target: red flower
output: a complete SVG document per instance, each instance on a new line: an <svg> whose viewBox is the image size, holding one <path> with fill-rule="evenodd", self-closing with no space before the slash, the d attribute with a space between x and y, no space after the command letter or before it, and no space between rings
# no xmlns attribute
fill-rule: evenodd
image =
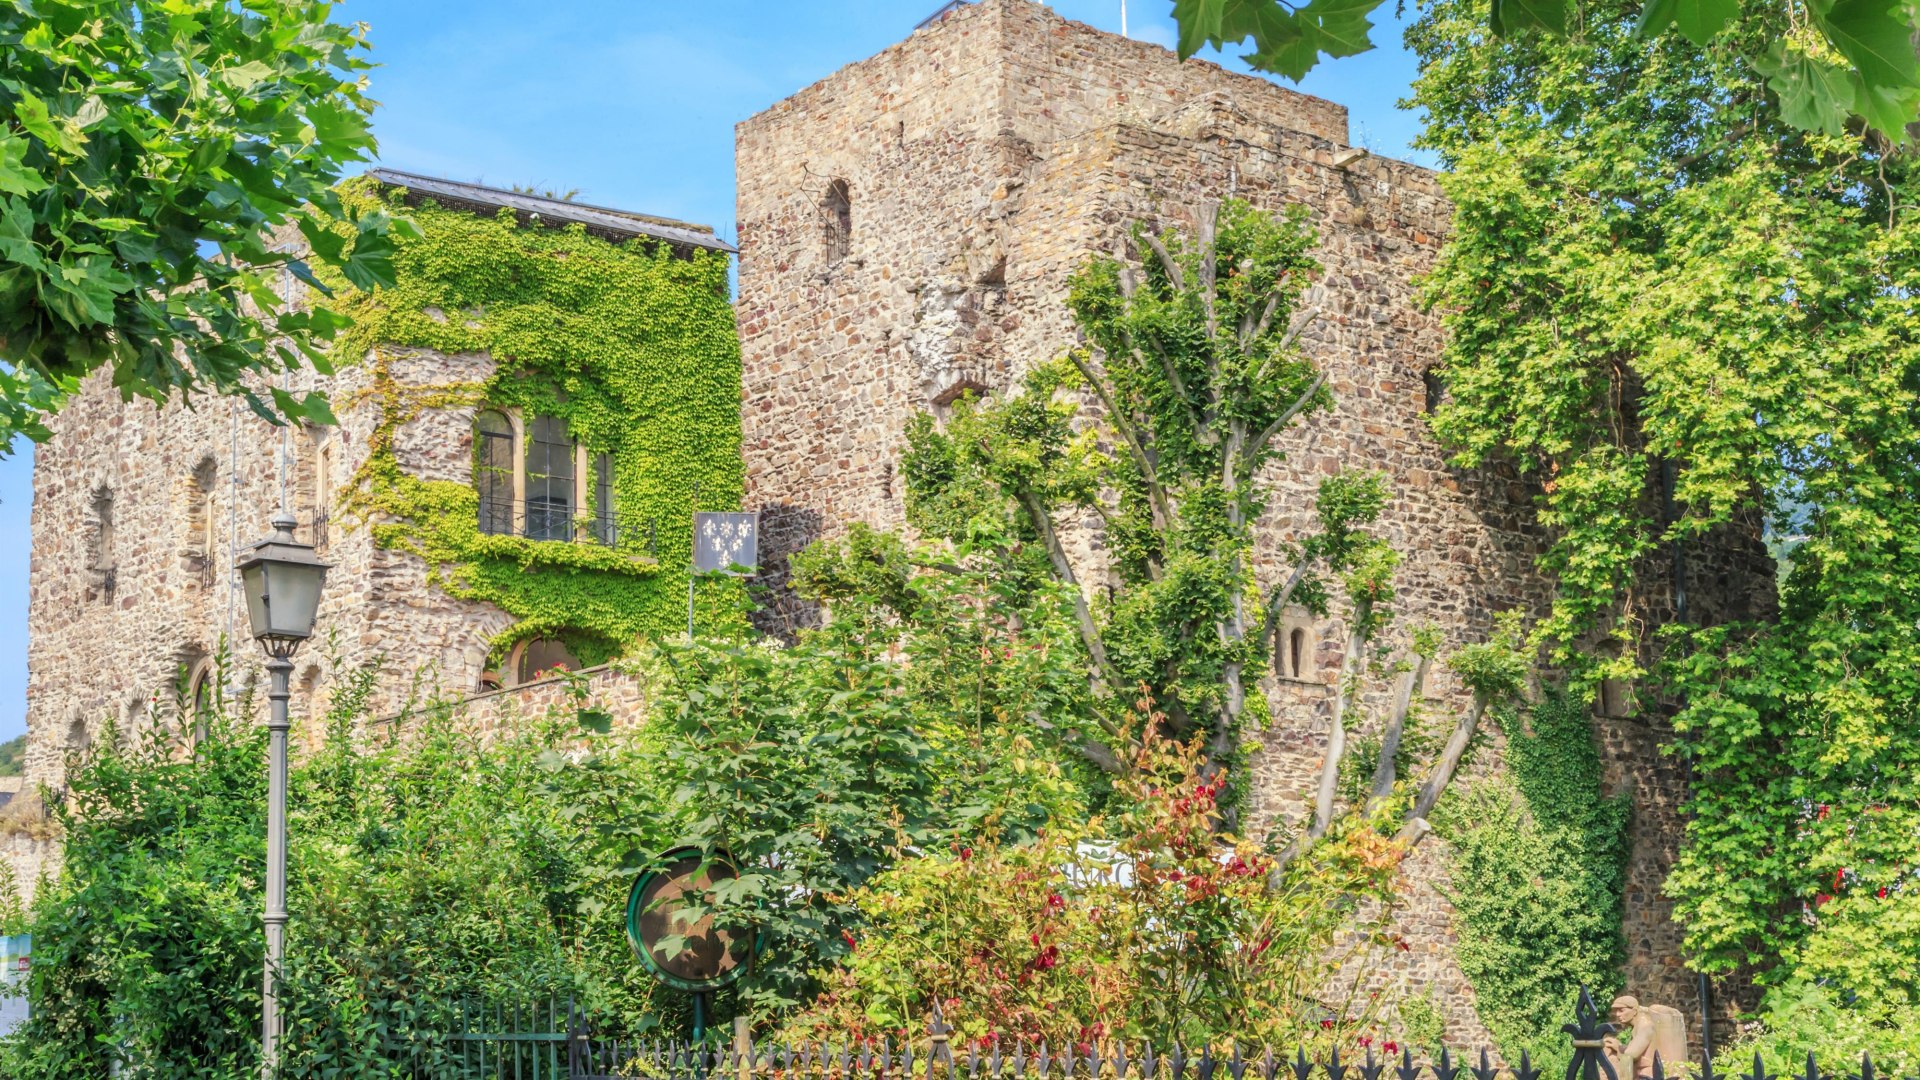
<svg viewBox="0 0 1920 1080"><path fill-rule="evenodd" d="M1836 893L1842 889L1846 872L1846 868L1842 868L1835 871L1833 886L1833 891Z"/></svg>
<svg viewBox="0 0 1920 1080"><path fill-rule="evenodd" d="M1829 817L1831 810L1830 804L1818 804L1816 818L1818 820L1824 820Z"/></svg>
<svg viewBox="0 0 1920 1080"><path fill-rule="evenodd" d="M1325 1030L1331 1030L1334 1026L1333 1020L1329 1019L1321 1019L1320 1024L1321 1028Z"/></svg>
<svg viewBox="0 0 1920 1080"><path fill-rule="evenodd" d="M842 930L842 937L849 949L852 950L856 948L856 941L852 934L846 930Z"/></svg>
<svg viewBox="0 0 1920 1080"><path fill-rule="evenodd" d="M1064 898L1059 893L1050 893L1047 899L1047 907L1052 910L1063 910L1065 906Z"/></svg>
<svg viewBox="0 0 1920 1080"><path fill-rule="evenodd" d="M1825 893L1818 893L1814 899L1814 903L1816 907L1823 905L1831 900L1833 897Z"/></svg>
<svg viewBox="0 0 1920 1080"><path fill-rule="evenodd" d="M1389 1054L1397 1052L1399 1048L1398 1044L1393 1041L1388 1041L1383 1044L1382 1049Z"/></svg>
<svg viewBox="0 0 1920 1080"><path fill-rule="evenodd" d="M1041 944L1039 935L1036 931L1035 933L1030 934L1030 941L1036 948Z"/></svg>
<svg viewBox="0 0 1920 1080"><path fill-rule="evenodd" d="M1364 1047L1371 1047L1373 1041L1371 1036L1360 1036L1357 1041L1359 1046Z"/></svg>
<svg viewBox="0 0 1920 1080"><path fill-rule="evenodd" d="M959 858L963 861L969 861L973 853L970 846L963 846L959 851Z"/></svg>
<svg viewBox="0 0 1920 1080"><path fill-rule="evenodd" d="M1888 894L1888 887L1883 886L1878 889L1876 896L1879 898L1885 898Z"/></svg>

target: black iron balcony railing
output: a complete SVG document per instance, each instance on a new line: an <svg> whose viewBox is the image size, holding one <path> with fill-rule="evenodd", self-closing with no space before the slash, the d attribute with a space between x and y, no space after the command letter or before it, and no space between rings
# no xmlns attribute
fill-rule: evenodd
<svg viewBox="0 0 1920 1080"><path fill-rule="evenodd" d="M564 501L535 499L525 500L499 500L482 498L478 510L478 526L481 534L519 536L530 540L587 543L633 553L655 554L656 531L654 519L608 511L588 511Z"/></svg>

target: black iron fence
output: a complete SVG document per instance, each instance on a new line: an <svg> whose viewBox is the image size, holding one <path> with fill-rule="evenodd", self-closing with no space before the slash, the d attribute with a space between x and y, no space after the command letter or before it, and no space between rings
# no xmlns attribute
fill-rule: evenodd
<svg viewBox="0 0 1920 1080"><path fill-rule="evenodd" d="M1583 992L1565 1032L1573 1051L1563 1076L1546 1077L1526 1052L1504 1061L1487 1049L1459 1057L1443 1046L1429 1056L1409 1046L1381 1056L1369 1045L1357 1059L1335 1051L1322 1057L1239 1043L1193 1047L1103 1041L1058 1047L1022 1042L955 1045L951 1032L936 1011L922 1036L797 1044L757 1041L740 1025L729 1040L714 1032L704 1041L628 1038L591 1023L573 1003L554 1000L527 1007L466 1007L445 1037L427 1037L412 1054L413 1066L397 1075L444 1080L916 1080L1210 1080L1675 1080L1680 1077L1731 1080L1877 1080L1871 1056L1827 1072L1809 1055L1803 1068L1773 1073L1757 1056L1750 1072L1717 1075L1710 1061L1668 1063L1655 1054L1645 1069L1617 1068L1615 1028Z"/></svg>
<svg viewBox="0 0 1920 1080"><path fill-rule="evenodd" d="M517 536L532 540L586 543L634 553L655 554L656 530L655 520L606 510L588 511L565 500L506 500L481 498L478 509L478 527L481 534Z"/></svg>

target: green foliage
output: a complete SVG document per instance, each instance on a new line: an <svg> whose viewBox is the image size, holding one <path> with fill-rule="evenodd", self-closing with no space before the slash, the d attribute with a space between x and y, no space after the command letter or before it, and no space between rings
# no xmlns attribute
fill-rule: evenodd
<svg viewBox="0 0 1920 1080"><path fill-rule="evenodd" d="M19 736L0 744L0 776L14 776L21 775L23 768L23 756L25 748L26 737L24 733Z"/></svg>
<svg viewBox="0 0 1920 1080"><path fill-rule="evenodd" d="M1077 774L1060 766L1050 729L1084 708L1084 680L1063 600L1055 589L1035 597L1014 595L1005 579L959 567L911 577L901 571L899 550L858 528L842 543L818 546L795 565L810 597L832 600L832 620L786 648L757 644L673 646L663 656L669 689L657 718L659 746L646 767L668 791L649 813L673 806L670 840L732 856L739 883L712 901L723 918L753 923L766 932L766 949L740 991L747 1006L760 1013L800 1005L819 991L821 973L848 952L847 935L864 933L865 917L850 892L909 853L942 850L956 837L1028 839L1050 821L1082 818L1087 797ZM637 834L607 843L633 860L659 849L653 837ZM843 588L867 573L883 580L872 590Z"/></svg>
<svg viewBox="0 0 1920 1080"><path fill-rule="evenodd" d="M676 257L663 247L602 241L577 226L562 230L518 226L509 211L490 219L426 204L413 213L422 235L395 244L395 282L346 304L356 323L336 349L340 363L366 363L373 373L370 393L381 411L368 460L343 501L367 522L377 543L418 555L431 567L431 580L454 596L494 603L518 620L495 639L496 653L530 636L559 636L587 664L621 653L636 637L684 628L696 490L700 508L737 508L743 490L739 415L740 355L726 288L727 258L715 252ZM395 433L424 409L483 404L566 419L571 436L592 453L613 456L615 510L636 546L653 536L658 553L481 533L477 491L471 483L423 480L402 470L392 448ZM498 368L484 383L423 388L394 380L397 346L489 354ZM703 580L699 587L702 629L738 629L737 586L729 580ZM342 195L348 206L370 213L388 204L371 184L356 181Z"/></svg>
<svg viewBox="0 0 1920 1080"><path fill-rule="evenodd" d="M1773 115L1795 129L1839 135L1848 126L1869 125L1886 143L1903 144L1920 107L1920 69L1911 42L1917 21L1913 7L1889 0L1808 0L1746 12L1736 0L1647 0L1623 11L1611 4L1585 4L1572 0L1493 0L1483 9L1476 8L1467 31L1484 40L1513 43L1550 35L1553 47L1584 48L1597 26L1604 38L1609 20L1625 19L1637 48L1658 49L1668 38L1722 51L1765 79ZM1242 58L1252 67L1299 80L1325 56L1339 58L1371 50L1371 17L1384 0L1309 0L1301 5L1282 0L1173 0L1172 13L1179 29L1178 50L1184 60L1208 45L1223 49L1251 40L1253 50ZM1777 37L1764 32L1775 18L1785 19L1793 31Z"/></svg>
<svg viewBox="0 0 1920 1080"><path fill-rule="evenodd" d="M1110 769L1130 753L1119 696L1140 689L1155 702L1169 734L1207 741L1214 769L1237 754L1245 718L1264 712L1259 696L1246 691L1266 665L1275 611L1291 596L1319 604L1324 573L1346 574L1367 565L1361 553L1378 553L1362 531L1384 499L1377 480L1335 478L1323 491L1324 532L1296 553L1301 574L1268 596L1253 579L1251 527L1266 505L1255 475L1277 455L1273 437L1294 418L1328 404L1321 378L1294 348L1297 306L1317 266L1308 253L1316 238L1299 210L1271 216L1231 200L1206 217L1196 237L1134 229L1137 262L1097 256L1072 278L1069 303L1091 349L1036 367L1017 394L983 403L962 402L942 427L922 416L909 426L905 466L908 520L921 534L974 550L995 550L1002 571L1026 582L1048 574L1075 597L1082 591L1057 534L1057 517L1090 509L1102 516L1119 583L1099 610L1078 599L1074 614L1102 707L1083 747ZM1097 415L1082 412L1088 394L1106 406Z"/></svg>
<svg viewBox="0 0 1920 1080"><path fill-rule="evenodd" d="M544 794L551 752L578 737L565 716L483 745L443 721L419 721L400 745L350 749L375 673L339 671L325 748L291 772L286 1076L389 1075L433 1032L446 1030L461 997L520 999L571 990L598 1007L645 999L615 917L588 918L557 883L574 879L591 851L582 828L561 818ZM129 1077L257 1076L265 817L265 730L216 715L191 751L159 729L129 750L106 738L70 774L68 799L60 810L64 869L36 898L28 928L35 936L31 1021L0 1057L0 1074L23 1077L107 1075L112 1061ZM250 716L253 702L241 700L235 713Z"/></svg>
<svg viewBox="0 0 1920 1080"><path fill-rule="evenodd" d="M1920 388L1920 315L1910 300L1920 282L1920 226L1908 211L1915 161L1860 135L1800 134L1758 107L1767 91L1729 45L1635 38L1628 6L1591 9L1583 39L1482 40L1472 4L1436 3L1409 34L1426 63L1415 98L1433 117L1426 139L1454 169L1442 181L1457 207L1454 235L1433 276L1430 295L1450 329L1444 371L1450 397L1434 422L1465 464L1505 457L1540 479L1542 518L1557 534L1547 563L1561 589L1545 634L1569 665L1578 636L1597 628L1628 644L1641 636L1627 592L1655 546L1680 541L1684 556L1720 554L1701 539L1723 522L1747 529L1761 519L1799 534L1776 619L1670 634L1662 692L1686 704L1675 719L1696 775L1686 848L1668 881L1694 962L1710 972L1755 969L1763 982L1787 980L1816 958L1843 989L1908 1000L1914 990L1903 899L1920 822L1920 743L1913 734L1920 684L1920 520L1916 520L1916 388ZM1805 40L1783 12L1760 8L1745 18L1755 40ZM1665 521L1653 482L1671 467L1676 515ZM1632 676L1631 650L1594 675Z"/></svg>
<svg viewBox="0 0 1920 1080"><path fill-rule="evenodd" d="M1715 1073L1752 1073L1757 1055L1775 1075L1804 1072L1809 1052L1824 1070L1846 1071L1859 1064L1863 1054L1870 1054L1876 1075L1909 1075L1920 1062L1920 1015L1910 1003L1887 1003L1869 995L1853 998L1840 989L1808 979L1794 979L1767 991L1755 1024L1717 1056Z"/></svg>
<svg viewBox="0 0 1920 1080"><path fill-rule="evenodd" d="M1507 736L1507 776L1485 781L1448 806L1438 828L1451 843L1449 900L1454 904L1457 939L1455 957L1474 988L1477 1010L1506 1056L1528 1050L1547 1076L1564 1070L1573 1048L1559 1028L1583 986L1601 1000L1619 987L1625 944L1621 929L1632 793L1607 797L1601 789L1601 767L1586 708L1575 698L1556 691L1528 711L1505 707L1496 713Z"/></svg>
<svg viewBox="0 0 1920 1080"><path fill-rule="evenodd" d="M390 281L392 242L409 231L402 221L345 207L329 189L344 166L372 155L363 28L329 23L330 4L291 0L233 4L214 0L8 0L0 9L0 309L0 446L17 433L45 439L44 421L89 373L106 366L122 395L163 402L201 390L242 396L261 417L331 422L324 399L261 392L265 375L306 365L329 370L320 347L343 325L336 312L290 310L277 283L283 272L314 281L306 264L271 249L274 230L294 222L311 235L328 222L342 231L314 249L317 258L358 289Z"/></svg>
<svg viewBox="0 0 1920 1080"><path fill-rule="evenodd" d="M789 1035L805 1039L876 1035L924 1024L936 1003L962 1042L1068 1046L1112 1038L1201 1045L1231 1038L1265 1040L1321 1054L1334 1045L1349 1051L1372 1020L1370 999L1336 1007L1316 997L1335 972L1378 941L1378 934L1352 933L1336 947L1335 932L1352 929L1360 902L1389 895L1398 856L1380 837L1358 832L1316 865L1314 875L1281 886L1270 880L1274 860L1249 842L1225 850L1217 843L1219 786L1195 780L1196 760L1153 746L1139 774L1119 785L1121 813L1085 828L1051 828L1029 845L963 840L880 873L851 898L872 920L819 1000L787 1025Z"/></svg>

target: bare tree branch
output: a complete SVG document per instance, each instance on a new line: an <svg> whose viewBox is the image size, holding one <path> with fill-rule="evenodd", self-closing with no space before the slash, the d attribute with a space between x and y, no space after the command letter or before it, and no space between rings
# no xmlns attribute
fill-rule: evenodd
<svg viewBox="0 0 1920 1080"><path fill-rule="evenodd" d="M1279 615L1307 574L1317 560L1307 559L1294 569L1283 586L1271 594L1265 611L1264 646L1269 655L1278 649Z"/></svg>
<svg viewBox="0 0 1920 1080"><path fill-rule="evenodd" d="M1027 511L1042 539L1057 578L1072 591L1076 619L1083 642L1094 664L1093 678L1096 687L1102 683L1115 685L1114 673L1085 596L1057 534L1049 512L1039 496L1030 490L1017 492L1018 500Z"/></svg>
<svg viewBox="0 0 1920 1080"><path fill-rule="evenodd" d="M1169 499L1137 429L1120 409L1105 381L1092 367L1080 350L1072 350L1068 354L1072 362L1091 386L1105 408L1111 423L1126 445L1147 486L1155 529L1163 531L1171 527L1173 518ZM1154 577L1158 577L1158 559L1153 561Z"/></svg>
<svg viewBox="0 0 1920 1080"><path fill-rule="evenodd" d="M1433 770L1422 787L1398 838L1409 847L1423 835L1427 817L1450 782L1487 706L1487 698L1482 694L1476 693L1469 709L1460 719Z"/></svg>
<svg viewBox="0 0 1920 1080"><path fill-rule="evenodd" d="M1346 752L1346 733L1344 727L1344 716L1350 693L1348 679L1356 674L1364 642L1361 634L1357 629L1350 634L1339 672L1336 693L1331 712L1327 749L1320 773L1313 823L1307 834L1309 842L1316 841L1325 835L1332 823L1340 764Z"/></svg>
<svg viewBox="0 0 1920 1080"><path fill-rule="evenodd" d="M1422 653L1417 658L1415 667L1404 676L1393 709L1383 730L1379 759L1377 763L1365 812L1370 816L1391 793L1396 779L1395 761L1412 705L1422 694L1431 663L1431 657Z"/></svg>

